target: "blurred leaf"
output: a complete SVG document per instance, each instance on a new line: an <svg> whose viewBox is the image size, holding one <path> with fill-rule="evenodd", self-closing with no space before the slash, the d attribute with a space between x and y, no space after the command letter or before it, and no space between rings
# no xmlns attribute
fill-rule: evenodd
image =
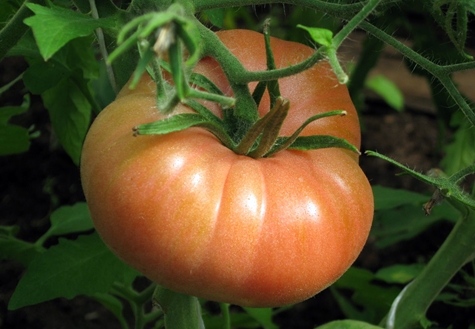
<svg viewBox="0 0 475 329"><path fill-rule="evenodd" d="M253 318L249 314L240 312L236 313L232 312L230 315L231 320L232 328L262 328L260 324ZM206 329L223 329L223 318L218 316L214 316L206 313L203 314L203 319Z"/></svg>
<svg viewBox="0 0 475 329"><path fill-rule="evenodd" d="M25 85L32 93L41 93L44 105L48 109L55 134L62 146L72 159L75 164L79 164L79 159L83 142L90 123L92 108L96 109L97 105L92 92L90 81L99 77L99 66L91 46L92 38L86 37L84 38L77 38L71 41L59 51L46 63L32 50L28 48L28 42L24 42L26 48L19 48L14 51L25 52L33 57L27 56L30 66L23 76Z"/></svg>
<svg viewBox="0 0 475 329"><path fill-rule="evenodd" d="M67 43L73 39L80 37L91 35L95 29L100 27L113 28L114 24L113 20L106 18L98 19L94 19L88 16L72 10L55 6L50 8L31 3L27 5L29 9L33 11L35 15L26 19L24 23L32 28L34 35L43 58L46 60L50 59L55 53Z"/></svg>
<svg viewBox="0 0 475 329"><path fill-rule="evenodd" d="M460 307L469 307L473 308L475 305L475 260L472 260L471 265L467 264L466 269L468 270L462 269L457 275L463 279L453 280L448 284L444 292L440 294L436 299L445 303Z"/></svg>
<svg viewBox="0 0 475 329"><path fill-rule="evenodd" d="M338 321L333 321L320 326L315 328L316 329L382 329L382 327L377 326L364 322L353 320L336 320Z"/></svg>
<svg viewBox="0 0 475 329"><path fill-rule="evenodd" d="M23 76L23 80L26 88L33 94L40 94L53 87L60 83L62 79L66 78L70 75L70 71L59 63L52 61L47 62L41 61L32 64L25 72Z"/></svg>
<svg viewBox="0 0 475 329"><path fill-rule="evenodd" d="M18 6L14 6L13 4L8 1L1 1L0 4L0 28L1 28L5 25L18 9L19 5Z"/></svg>
<svg viewBox="0 0 475 329"><path fill-rule="evenodd" d="M23 74L22 72L21 74L14 79L9 82L5 85L1 87L0 88L0 96L5 92L9 90L12 87L18 82L21 81Z"/></svg>
<svg viewBox="0 0 475 329"><path fill-rule="evenodd" d="M397 86L390 80L382 75L377 75L367 79L365 83L366 87L382 97L385 102L394 109L400 112L404 110L404 97L402 93Z"/></svg>
<svg viewBox="0 0 475 329"><path fill-rule="evenodd" d="M421 325L423 329L426 329L431 327L436 324L435 322L431 321L424 316L423 316L420 321L420 325Z"/></svg>
<svg viewBox="0 0 475 329"><path fill-rule="evenodd" d="M416 193L401 189L396 189L379 186L373 186L373 191L375 202L375 210L391 209L407 204L422 204L428 201L431 197L422 194Z"/></svg>
<svg viewBox="0 0 475 329"><path fill-rule="evenodd" d="M356 305L352 303L350 299L345 297L344 294L340 293L338 289L331 285L330 289L334 298L337 302L341 311L342 311L346 318L360 320L364 321L365 320L369 320L376 317L375 316L373 311L369 309L365 309L361 310L361 307Z"/></svg>
<svg viewBox="0 0 475 329"><path fill-rule="evenodd" d="M115 316L121 324L122 328L128 329L129 327L123 313L124 305L121 300L114 296L110 294L104 293L95 293L92 297L99 302L115 315Z"/></svg>
<svg viewBox="0 0 475 329"><path fill-rule="evenodd" d="M43 248L31 243L22 240L15 237L19 229L17 226L0 226L0 260L13 260L17 261L27 267L29 263L42 252L43 252Z"/></svg>
<svg viewBox="0 0 475 329"><path fill-rule="evenodd" d="M374 274L367 270L354 267L352 267L332 286L337 289L349 289L353 291L351 298L354 303L360 307L364 307L364 310L358 314L364 318L362 319L357 319L372 322L377 322L388 312L393 301L396 298L400 291L399 287L387 287L379 286L371 281L375 279ZM358 315L353 312L353 316Z"/></svg>
<svg viewBox="0 0 475 329"><path fill-rule="evenodd" d="M458 219L459 214L448 203L444 202L433 209L431 215L425 216L421 205L406 204L395 209L384 210L375 212L374 223L370 235L376 239L375 245L380 248L384 248L402 241L412 239L424 231L433 224L441 220L448 220L454 222Z"/></svg>
<svg viewBox="0 0 475 329"><path fill-rule="evenodd" d="M13 116L24 113L28 110L30 103L30 98L28 94L26 94L23 99L22 105L18 106L12 106L4 107L0 108L0 125L6 125L9 120Z"/></svg>
<svg viewBox="0 0 475 329"><path fill-rule="evenodd" d="M225 16L226 13L225 8L217 8L215 9L205 10L204 12L214 26L221 28L223 28Z"/></svg>
<svg viewBox="0 0 475 329"><path fill-rule="evenodd" d="M106 293L115 280L131 281L136 272L122 262L108 250L96 232L90 235L81 236L75 241L60 239L59 244L52 247L34 259L30 264L25 274L21 279L12 296L8 307L12 310L60 297L64 297L70 299L78 295L93 295L97 293Z"/></svg>
<svg viewBox="0 0 475 329"><path fill-rule="evenodd" d="M28 93L24 97L23 103L19 106L0 107L0 156L25 152L29 149L30 141L29 130L23 127L17 125L7 124L11 117L25 112L28 110L30 103L30 99Z"/></svg>
<svg viewBox="0 0 475 329"><path fill-rule="evenodd" d="M41 57L40 53L33 35L30 29L23 36L8 52L6 56L21 56L29 58Z"/></svg>
<svg viewBox="0 0 475 329"><path fill-rule="evenodd" d="M252 308L244 307L243 309L254 319L265 329L278 329L278 326L273 323L272 319L273 313L271 308Z"/></svg>
<svg viewBox="0 0 475 329"><path fill-rule="evenodd" d="M83 143L90 121L92 109L88 99L84 94L81 86L71 79L62 80L59 84L43 93L44 106L49 110L51 120L56 134L61 144L72 159L75 164L79 166L79 161Z"/></svg>
<svg viewBox="0 0 475 329"><path fill-rule="evenodd" d="M91 11L90 1L88 0L72 0L73 4L79 9L79 11L83 13L87 13ZM108 1L110 0L106 0Z"/></svg>
<svg viewBox="0 0 475 329"><path fill-rule="evenodd" d="M383 281L387 283L394 283L405 284L412 280L421 272L424 266L420 264L404 265L398 264L389 267L383 268L377 271L374 278Z"/></svg>
<svg viewBox="0 0 475 329"><path fill-rule="evenodd" d="M86 231L91 229L94 227L89 212L87 204L84 202L79 202L72 206L63 206L55 210L51 215L50 220L51 224L51 228L47 231L46 236L60 235Z"/></svg>
<svg viewBox="0 0 475 329"><path fill-rule="evenodd" d="M453 115L453 119L451 121L451 125L457 127L457 129L454 134L452 142L445 146L445 156L441 162L441 166L443 167L445 172L449 175L453 174L475 163L475 132L474 128L468 120L467 121L461 112L458 112Z"/></svg>
<svg viewBox="0 0 475 329"><path fill-rule="evenodd" d="M0 125L0 156L5 155L22 153L28 151L30 144L30 140L28 130L22 127L14 125Z"/></svg>

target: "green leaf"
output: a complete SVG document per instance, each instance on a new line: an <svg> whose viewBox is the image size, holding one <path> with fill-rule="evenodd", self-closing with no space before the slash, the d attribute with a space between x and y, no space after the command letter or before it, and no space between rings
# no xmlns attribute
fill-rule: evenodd
<svg viewBox="0 0 475 329"><path fill-rule="evenodd" d="M6 125L12 116L18 115L23 113L27 111L29 107L30 103L30 99L28 94L26 94L23 99L22 105L18 106L12 106L4 107L0 108L0 125Z"/></svg>
<svg viewBox="0 0 475 329"><path fill-rule="evenodd" d="M307 119L291 136L278 138L276 142L269 152L264 156L268 157L284 149L290 148L290 146L294 144L299 137L300 134L307 125L314 121L337 115L346 115L346 111L340 110L331 111L322 113L313 116ZM345 148L349 147L353 151L359 154L359 150L345 140L339 138L340 142L332 139L339 139L331 136L309 136L309 138L302 138L296 143L305 143L308 145L303 145L303 150L307 150L325 147L338 147L336 146L325 146L335 142L338 143L345 144ZM318 148L318 143L323 142ZM312 144L316 143L314 148ZM316 139L313 142L312 139ZM328 141L324 141L325 138ZM296 144L297 147L300 144ZM266 116L270 114L268 113ZM318 140L320 137L320 141Z"/></svg>
<svg viewBox="0 0 475 329"><path fill-rule="evenodd" d="M473 147L475 144L475 130L469 121L464 118L463 114L458 112L454 114L451 124L458 127L452 138L454 139L449 144L445 146L445 156L441 162L441 165L446 173L450 175L455 173L464 168L467 167L475 162L475 148Z"/></svg>
<svg viewBox="0 0 475 329"><path fill-rule="evenodd" d="M42 252L43 252L43 248L39 247L36 245L22 240L15 237L15 236L19 229L17 226L12 226L8 227L4 226L0 226L0 260L13 260L17 261L27 267L29 263Z"/></svg>
<svg viewBox="0 0 475 329"><path fill-rule="evenodd" d="M61 48L72 39L85 36L92 34L94 30L101 27L106 28L114 28L114 21L108 18L94 19L88 16L72 10L55 6L50 8L35 4L27 4L29 9L33 11L35 15L24 20L24 23L32 28L39 49L44 60L48 60Z"/></svg>
<svg viewBox="0 0 475 329"><path fill-rule="evenodd" d="M338 321L333 321L325 324L316 328L317 329L382 329L382 327L376 326L368 323L355 320L336 320Z"/></svg>
<svg viewBox="0 0 475 329"><path fill-rule="evenodd" d="M87 0L72 0L73 4L78 8L80 12L85 13L89 12L91 9L90 2Z"/></svg>
<svg viewBox="0 0 475 329"><path fill-rule="evenodd" d="M94 228L89 212L87 204L84 202L79 202L72 206L63 206L57 209L52 213L50 217L51 227L45 234L46 237L57 235L62 235L72 233L83 232Z"/></svg>
<svg viewBox="0 0 475 329"><path fill-rule="evenodd" d="M213 9L205 10L204 12L214 26L221 28L223 28L226 10L225 12L225 8L215 8L217 9Z"/></svg>
<svg viewBox="0 0 475 329"><path fill-rule="evenodd" d="M83 92L83 87L76 82L70 79L66 79L61 81L58 85L46 91L42 94L45 107L48 109L54 130L61 144L72 159L74 163L78 165L82 148L82 145L90 123L92 108L88 98Z"/></svg>
<svg viewBox="0 0 475 329"><path fill-rule="evenodd" d="M375 239L375 243L378 248L385 248L400 242L414 238L423 232L429 227L442 220L448 220L454 222L458 219L459 215L457 211L452 207L448 203L444 202L433 209L429 217L425 215L421 204L405 204L396 208L378 211L376 211L374 219L374 224L371 231L371 236Z"/></svg>
<svg viewBox="0 0 475 329"><path fill-rule="evenodd" d="M153 297L154 301L163 311L165 318L165 327L171 329L175 328L177 329L181 328L194 329L205 329L201 313L201 307L197 298L193 296L177 293L162 287L158 286Z"/></svg>
<svg viewBox="0 0 475 329"><path fill-rule="evenodd" d="M22 73L14 79L9 82L5 85L1 87L0 88L0 96L5 92L9 90L12 87L18 82L21 81L22 77L23 77L23 73Z"/></svg>
<svg viewBox="0 0 475 329"><path fill-rule="evenodd" d="M355 267L351 267L348 271L344 273L340 279L333 285L333 289L349 289L353 291L351 298L354 303L360 307L364 307L364 311L359 313L362 318L358 320L373 321L379 321L388 311L394 299L395 299L401 290L397 287L384 287L373 283L374 278L374 274L367 270Z"/></svg>
<svg viewBox="0 0 475 329"><path fill-rule="evenodd" d="M216 84L207 77L201 74L197 73L192 73L190 77L190 83L197 86L202 88L208 92L224 96L224 93L220 90Z"/></svg>
<svg viewBox="0 0 475 329"><path fill-rule="evenodd" d="M36 94L40 94L51 88L52 88L61 82L61 80L69 76L70 72L69 70L59 63L50 61L51 62L38 61L40 62L33 63L25 72L23 76L23 80L26 87L31 93Z"/></svg>
<svg viewBox="0 0 475 329"><path fill-rule="evenodd" d="M325 148L331 148L335 147L347 149L354 152L359 153L358 149L344 139L328 135L316 135L314 136L300 136L292 143L288 149L299 150L311 150Z"/></svg>
<svg viewBox="0 0 475 329"><path fill-rule="evenodd" d="M397 86L393 82L382 75L377 75L367 79L365 83L366 87L368 88L383 98L384 101L394 109L400 112L404 109L404 97L402 93Z"/></svg>
<svg viewBox="0 0 475 329"><path fill-rule="evenodd" d="M272 320L273 314L273 313L271 308L252 308L244 307L243 309L253 318L265 329L278 329L278 326L274 324Z"/></svg>
<svg viewBox="0 0 475 329"><path fill-rule="evenodd" d="M140 125L134 128L137 134L142 135L156 134L160 135L183 130L196 125L202 124L207 121L204 117L198 114L186 113L174 115L166 119L150 123Z"/></svg>
<svg viewBox="0 0 475 329"><path fill-rule="evenodd" d="M17 125L7 124L11 117L25 112L29 109L30 99L28 93L24 98L22 105L5 107L0 108L0 156L25 152L29 149L30 143L30 139L29 130L23 127Z"/></svg>
<svg viewBox="0 0 475 329"><path fill-rule="evenodd" d="M33 34L30 29L23 35L23 36L8 52L6 56L21 56L29 58L41 57L38 47L34 38Z"/></svg>
<svg viewBox="0 0 475 329"><path fill-rule="evenodd" d="M18 6L14 6L10 1L3 1L1 2L0 3L0 28L4 28L3 27L15 13L18 9L19 3Z"/></svg>
<svg viewBox="0 0 475 329"><path fill-rule="evenodd" d="M340 291L331 285L330 290L340 309L342 311L346 318L357 320L363 320L372 318L371 310L361 310L361 307L354 304L344 293L340 293Z"/></svg>
<svg viewBox="0 0 475 329"><path fill-rule="evenodd" d="M22 153L28 151L30 144L30 139L29 135L28 130L22 127L14 125L0 125L0 156L5 155L15 154Z"/></svg>
<svg viewBox="0 0 475 329"><path fill-rule="evenodd" d="M392 209L403 205L410 204L414 204L421 205L429 200L430 196L425 195L401 189L395 189L376 185L372 187L373 191L374 198L375 204L375 210Z"/></svg>
<svg viewBox="0 0 475 329"><path fill-rule="evenodd" d="M80 294L89 295L108 292L114 280L130 280L136 272L119 260L104 244L97 233L85 236L81 236L75 241L60 239L59 244L52 247L45 252L33 259L25 274L21 279L12 296L8 308L12 310L60 297L64 297L70 299Z"/></svg>
<svg viewBox="0 0 475 329"><path fill-rule="evenodd" d="M298 24L297 27L306 30L314 41L323 46L331 46L333 41L333 32L330 30L322 28L312 27L307 27L300 24Z"/></svg>
<svg viewBox="0 0 475 329"><path fill-rule="evenodd" d="M99 76L99 67L91 46L92 38L75 38L59 51L46 64L36 53L29 61L30 67L24 74L25 85L34 93L41 93L44 105L48 110L53 128L60 143L76 164L78 164L83 141L90 123L92 108L99 112L97 104L92 94L92 90L89 82Z"/></svg>
<svg viewBox="0 0 475 329"><path fill-rule="evenodd" d="M388 283L407 284L417 276L422 270L424 266L420 264L405 265L399 264L383 268L377 271L374 278Z"/></svg>

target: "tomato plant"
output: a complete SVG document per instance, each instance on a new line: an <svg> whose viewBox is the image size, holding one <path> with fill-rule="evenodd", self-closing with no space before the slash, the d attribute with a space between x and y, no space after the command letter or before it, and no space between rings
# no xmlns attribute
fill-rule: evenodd
<svg viewBox="0 0 475 329"><path fill-rule="evenodd" d="M345 328L474 328L475 210L473 175L475 171L475 115L472 83L474 70L473 5L471 1L446 0L86 0L0 0L0 282L0 327L13 328L208 328L322 329Z"/></svg>
<svg viewBox="0 0 475 329"><path fill-rule="evenodd" d="M357 154L344 149L330 148L309 151L283 150L272 156L258 159L234 153L203 128L193 128L160 136L133 137L131 127L164 118L155 107L155 86L146 75L136 89L123 91L96 119L89 132L84 145L81 166L84 190L95 226L104 241L120 258L156 282L170 289L211 300L253 307L273 307L299 302L316 294L339 278L358 256L366 240L372 222L373 205L371 188L357 161ZM329 65L323 62L312 69L279 81L280 91L291 102L289 113L281 129L281 135L291 135L308 117L335 109L345 109L347 116L321 119L307 126L302 133L308 135L331 134L359 145L360 137L358 118L346 88L339 84ZM267 66L263 35L245 30L231 30L217 34L247 70L263 70ZM314 51L306 46L272 38L272 49L277 66L293 65ZM216 61L206 57L195 69L214 81L223 90L232 92ZM269 110L268 100L260 103L259 111L262 117ZM190 111L182 105L176 112Z"/></svg>

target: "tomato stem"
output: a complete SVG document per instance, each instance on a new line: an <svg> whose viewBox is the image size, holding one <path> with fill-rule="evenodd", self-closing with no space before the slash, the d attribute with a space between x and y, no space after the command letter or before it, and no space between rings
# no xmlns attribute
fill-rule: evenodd
<svg viewBox="0 0 475 329"><path fill-rule="evenodd" d="M223 317L223 329L231 329L231 319L230 315L229 308L230 305L227 303L220 303L221 312Z"/></svg>
<svg viewBox="0 0 475 329"><path fill-rule="evenodd" d="M456 200L448 201L461 212L461 217L443 244L424 269L407 288L401 297L392 317L386 317L381 324L396 329L419 327L419 323L423 319L428 308L455 274L459 271L462 266L475 257L475 220L475 211Z"/></svg>

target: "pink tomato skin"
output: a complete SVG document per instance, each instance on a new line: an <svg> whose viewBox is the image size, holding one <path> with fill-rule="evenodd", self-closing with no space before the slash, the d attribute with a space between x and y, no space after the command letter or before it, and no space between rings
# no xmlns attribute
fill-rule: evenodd
<svg viewBox="0 0 475 329"><path fill-rule="evenodd" d="M166 135L132 137L132 127L165 118L155 107L155 87L148 76L144 76L134 91L125 87L114 101L95 120L86 138L81 159L81 174L84 191L96 229L106 244L119 258L157 283L172 290L211 300L251 307L274 307L300 302L313 296L337 280L357 258L367 240L373 217L373 199L371 187L359 166L357 154L338 148L331 148L308 151L285 150L267 158L256 159L236 154L221 144L212 134L201 128L192 128ZM357 114L345 86L340 85L327 62L322 62L303 73L279 80L281 95L290 100L291 109L281 131L281 135L289 135L312 115L338 109L347 110L347 116L320 119L305 128L303 135L325 134L343 138L360 148L360 130ZM266 65L263 35L244 30L218 31L218 36L248 70L264 70ZM277 66L282 67L297 63L312 54L313 50L303 45L273 38L272 46ZM228 94L233 95L223 71L213 59L205 58L197 66L195 71L206 75ZM259 106L261 116L270 109L267 96ZM192 111L181 104L174 114ZM220 116L219 109L211 105L212 110Z"/></svg>

